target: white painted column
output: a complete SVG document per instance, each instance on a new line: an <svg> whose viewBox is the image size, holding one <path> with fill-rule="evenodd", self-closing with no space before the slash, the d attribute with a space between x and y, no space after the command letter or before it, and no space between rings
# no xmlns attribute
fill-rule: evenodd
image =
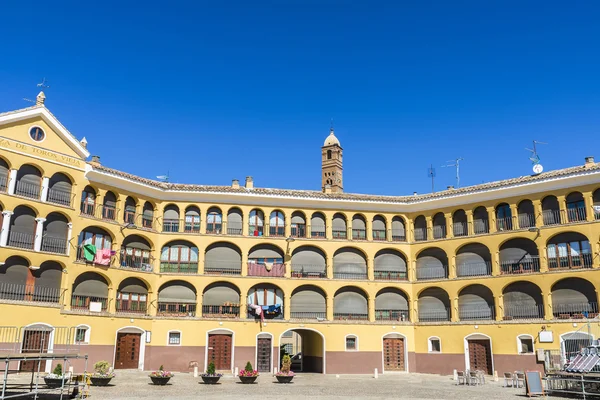
<svg viewBox="0 0 600 400"><path fill-rule="evenodd" d="M68 228L67 242L66 249L66 254L67 256L70 255L70 242L72 238L73 222L72 224L71 222L67 224Z"/></svg>
<svg viewBox="0 0 600 400"><path fill-rule="evenodd" d="M38 251L38 253L41 249L43 232L43 225L46 220L46 218L36 218L36 223L37 221L35 236L34 247L34 251Z"/></svg>
<svg viewBox="0 0 600 400"><path fill-rule="evenodd" d="M10 172L9 177L8 190L8 194L10 195L14 195L16 186L17 176L18 170L14 169L11 169Z"/></svg>
<svg viewBox="0 0 600 400"><path fill-rule="evenodd" d="M41 201L43 202L47 202L49 187L49 178L47 177L43 177L42 180L42 186Z"/></svg>
<svg viewBox="0 0 600 400"><path fill-rule="evenodd" d="M13 211L8 211L6 210L2 212L3 216L2 229L0 233L0 247L4 247L7 245L11 216L14 214Z"/></svg>

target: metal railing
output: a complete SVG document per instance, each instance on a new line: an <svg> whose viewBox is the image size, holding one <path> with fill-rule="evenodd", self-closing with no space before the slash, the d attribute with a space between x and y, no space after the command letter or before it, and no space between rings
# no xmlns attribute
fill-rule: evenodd
<svg viewBox="0 0 600 400"><path fill-rule="evenodd" d="M230 235L242 235L243 233L243 225L242 223L234 222L227 222L226 226L227 234Z"/></svg>
<svg viewBox="0 0 600 400"><path fill-rule="evenodd" d="M291 311L291 313L290 318L295 319L301 319L305 320L312 319L324 320L327 318L326 313L327 312L318 312L304 311L300 312L296 311Z"/></svg>
<svg viewBox="0 0 600 400"><path fill-rule="evenodd" d="M157 306L157 316L182 317L196 317L196 303L179 303L163 302L159 302Z"/></svg>
<svg viewBox="0 0 600 400"><path fill-rule="evenodd" d="M0 299L6 300L39 302L48 303L59 303L61 294L60 288L55 288L32 285L21 284L2 282L0 282Z"/></svg>
<svg viewBox="0 0 600 400"><path fill-rule="evenodd" d="M519 215L518 213L518 218L519 228L521 229L525 229L536 226L535 215L530 213L520 213Z"/></svg>
<svg viewBox="0 0 600 400"><path fill-rule="evenodd" d="M82 244L81 246L77 247L76 260L80 262L91 263L96 264L96 257L94 254L93 260L89 261L86 259L85 254L85 250ZM113 257L115 253L114 254L111 250L111 255L107 265L107 266L112 264ZM103 250L104 249L97 248L97 252L96 254L99 254L97 253ZM100 264L98 265L102 265L104 264Z"/></svg>
<svg viewBox="0 0 600 400"><path fill-rule="evenodd" d="M228 318L239 318L240 314L240 304L236 305L202 305L202 317Z"/></svg>
<svg viewBox="0 0 600 400"><path fill-rule="evenodd" d="M192 274L198 274L198 261L192 262L177 262L165 261L161 260L160 265L160 273L169 273Z"/></svg>
<svg viewBox="0 0 600 400"><path fill-rule="evenodd" d="M368 276L366 270L364 273L352 272L354 273L346 272L336 272L334 267L333 277L334 279L355 280L366 280Z"/></svg>
<svg viewBox="0 0 600 400"><path fill-rule="evenodd" d="M319 279L326 278L326 265L293 264L292 263L291 270L291 278L300 278Z"/></svg>
<svg viewBox="0 0 600 400"><path fill-rule="evenodd" d="M504 311L504 320L523 319L539 319L544 318L544 305L540 304L532 305L504 304L503 313Z"/></svg>
<svg viewBox="0 0 600 400"><path fill-rule="evenodd" d="M33 234L18 232L10 230L8 240L8 246L15 247L23 249L27 249L34 250L34 245L35 235Z"/></svg>
<svg viewBox="0 0 600 400"><path fill-rule="evenodd" d="M210 234L219 235L223 233L223 224L221 223L207 223L206 228L206 234Z"/></svg>
<svg viewBox="0 0 600 400"><path fill-rule="evenodd" d="M567 211L567 220L572 223L573 222L579 222L586 221L587 218L586 209L585 207L578 207L574 208L567 208L566 213Z"/></svg>
<svg viewBox="0 0 600 400"><path fill-rule="evenodd" d="M473 233L476 235L481 234L485 234L489 233L489 220L487 219L475 219L473 222Z"/></svg>
<svg viewBox="0 0 600 400"><path fill-rule="evenodd" d="M386 235L386 231L385 229L379 230L374 230L376 229L372 230L372 239L375 241L386 241L387 239Z"/></svg>
<svg viewBox="0 0 600 400"><path fill-rule="evenodd" d="M495 320L495 310L494 306L487 306L467 306L459 307L458 312L459 316L459 320L463 321L468 320Z"/></svg>
<svg viewBox="0 0 600 400"><path fill-rule="evenodd" d="M148 272L152 272L154 268L153 269L154 260L147 250L140 249L128 247L123 247L125 248L121 248L120 255L120 259L119 264L121 268L125 268L132 269L140 271Z"/></svg>
<svg viewBox="0 0 600 400"><path fill-rule="evenodd" d="M272 263L270 266L270 270L267 269L267 265L259 263L248 262L248 276L273 277L285 277L285 264L279 263Z"/></svg>
<svg viewBox="0 0 600 400"><path fill-rule="evenodd" d="M224 261L215 260L211 261L205 261L204 266L204 275L220 275L237 276L241 275L241 261L238 263L230 261Z"/></svg>
<svg viewBox="0 0 600 400"><path fill-rule="evenodd" d="M353 228L352 231L352 240L366 240L366 230L364 229L357 229Z"/></svg>
<svg viewBox="0 0 600 400"><path fill-rule="evenodd" d="M374 280L394 281L398 281L407 280L407 271L400 271L380 270L374 270Z"/></svg>
<svg viewBox="0 0 600 400"><path fill-rule="evenodd" d="M302 238L306 237L306 224L294 223L296 224L292 224L291 229L291 236L293 237Z"/></svg>
<svg viewBox="0 0 600 400"><path fill-rule="evenodd" d="M334 320L364 320L364 321L368 320L368 314L364 313L335 313L334 311Z"/></svg>
<svg viewBox="0 0 600 400"><path fill-rule="evenodd" d="M406 240L406 232L405 230L393 229L391 231L391 240L395 242L405 242Z"/></svg>
<svg viewBox="0 0 600 400"><path fill-rule="evenodd" d="M249 224L249 228L248 233L249 236L263 236L264 234L264 226L262 225Z"/></svg>
<svg viewBox="0 0 600 400"><path fill-rule="evenodd" d="M511 217L496 217L496 228L498 232L506 231L510 231L514 230L516 225L514 219L511 215Z"/></svg>
<svg viewBox="0 0 600 400"><path fill-rule="evenodd" d="M324 225L311 225L310 230L310 237L316 239L325 239L326 237L326 226Z"/></svg>
<svg viewBox="0 0 600 400"><path fill-rule="evenodd" d="M145 315L147 312L147 301L142 301L124 300L118 299L116 302L116 313L123 314L138 314Z"/></svg>
<svg viewBox="0 0 600 400"><path fill-rule="evenodd" d="M60 238L43 235L41 247L41 251L54 253L59 254L66 254L67 250L68 242L66 238Z"/></svg>
<svg viewBox="0 0 600 400"><path fill-rule="evenodd" d="M0 193L6 193L8 189L8 176L6 175L0 175Z"/></svg>
<svg viewBox="0 0 600 400"><path fill-rule="evenodd" d="M457 277L482 276L491 275L491 261L480 261L482 262L477 262L458 264L457 267Z"/></svg>
<svg viewBox="0 0 600 400"><path fill-rule="evenodd" d="M56 326L52 327L44 325L36 324L22 327L10 326L0 326L0 348L3 352L16 353L37 353L48 354L79 353L80 348L75 339L76 327L64 327ZM34 358L36 361L31 361L34 365L35 371L41 365L40 361ZM20 395L8 396L3 398L23 397L24 393ZM29 388L29 384L25 387Z"/></svg>
<svg viewBox="0 0 600 400"><path fill-rule="evenodd" d="M15 193L16 195L34 199L40 199L41 189L41 184L35 184L27 182L21 180L17 180L16 184Z"/></svg>
<svg viewBox="0 0 600 400"><path fill-rule="evenodd" d="M468 227L468 223L466 222L453 222L453 233L454 237L458 237L467 236L469 235Z"/></svg>
<svg viewBox="0 0 600 400"><path fill-rule="evenodd" d="M542 211L542 215L543 223L545 226L550 225L556 225L561 224L561 211L556 209L548 209Z"/></svg>
<svg viewBox="0 0 600 400"><path fill-rule="evenodd" d="M445 310L426 310L418 309L418 316L419 322L433 322L446 321L450 321L450 309L445 307Z"/></svg>
<svg viewBox="0 0 600 400"><path fill-rule="evenodd" d="M586 303L579 303L557 304L552 305L553 314L554 318L561 319L575 319L594 318L598 316L598 307L596 302L590 302Z"/></svg>
<svg viewBox="0 0 600 400"><path fill-rule="evenodd" d="M347 237L347 230L339 230L333 229L332 232L332 238L335 239L346 239Z"/></svg>
<svg viewBox="0 0 600 400"><path fill-rule="evenodd" d="M600 205L596 205L592 206L592 211L595 220L600 220ZM0 190L1 188L1 177L0 179Z"/></svg>
<svg viewBox="0 0 600 400"><path fill-rule="evenodd" d="M433 228L433 239L442 239L446 238L446 226L445 224L443 225L434 225Z"/></svg>
<svg viewBox="0 0 600 400"><path fill-rule="evenodd" d="M445 279L448 278L448 266L442 266L440 267L416 267L417 280L441 279Z"/></svg>
<svg viewBox="0 0 600 400"><path fill-rule="evenodd" d="M501 274L519 274L528 273L539 272L540 269L539 256L527 256L529 257L524 257L518 260L500 260L500 270Z"/></svg>
<svg viewBox="0 0 600 400"><path fill-rule="evenodd" d="M386 309L375 309L375 320L382 321L410 321L409 309L396 309L392 310Z"/></svg>
<svg viewBox="0 0 600 400"><path fill-rule="evenodd" d="M413 232L414 240L417 241L426 241L427 239L427 229L425 228L415 228Z"/></svg>
<svg viewBox="0 0 600 400"><path fill-rule="evenodd" d="M284 237L285 235L285 226L274 226L268 225L268 228L269 236L274 237Z"/></svg>
<svg viewBox="0 0 600 400"><path fill-rule="evenodd" d="M53 188L49 188L48 191L47 202L57 204L65 206L70 207L75 196L72 192Z"/></svg>
<svg viewBox="0 0 600 400"><path fill-rule="evenodd" d="M89 310L90 306L90 303L94 302L101 303L101 310L106 311L108 307L108 297L90 296L85 296L77 295L73 294L71 300L71 310Z"/></svg>
<svg viewBox="0 0 600 400"><path fill-rule="evenodd" d="M592 268L593 262L593 255L588 253L588 254L571 255L567 256L555 257L548 257L548 267L550 270L567 269Z"/></svg>

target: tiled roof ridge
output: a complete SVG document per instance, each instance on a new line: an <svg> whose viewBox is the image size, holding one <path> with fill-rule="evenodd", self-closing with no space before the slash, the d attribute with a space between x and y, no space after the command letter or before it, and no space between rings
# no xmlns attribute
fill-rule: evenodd
<svg viewBox="0 0 600 400"><path fill-rule="evenodd" d="M164 190L175 191L191 191L222 193L236 193L264 195L276 195L288 197L320 198L325 199L410 203L456 195L462 195L480 191L500 188L518 184L523 184L587 172L600 171L600 162L589 166L583 165L545 172L537 175L528 175L454 189L450 189L432 193L417 195L394 196L388 195L376 195L349 193L335 193L327 194L320 191L310 190L259 188L247 189L243 187L235 188L228 186L171 183L169 183L154 180L141 177L97 164L92 165L93 170L120 177Z"/></svg>
<svg viewBox="0 0 600 400"><path fill-rule="evenodd" d="M28 107L10 111L0 113L0 117L15 114L40 108L46 108L42 105L34 105L29 107Z"/></svg>

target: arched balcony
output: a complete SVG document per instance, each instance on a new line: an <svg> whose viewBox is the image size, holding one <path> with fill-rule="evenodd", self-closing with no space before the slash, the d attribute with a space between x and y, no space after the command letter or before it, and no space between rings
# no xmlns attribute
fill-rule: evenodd
<svg viewBox="0 0 600 400"><path fill-rule="evenodd" d="M239 318L240 314L240 292L236 285L226 282L215 282L206 287L203 294L202 311L202 317L219 318Z"/></svg>
<svg viewBox="0 0 600 400"><path fill-rule="evenodd" d="M506 203L502 203L497 205L495 210L496 226L498 232L506 231L510 231L514 229L515 225L513 219L512 212L510 206Z"/></svg>
<svg viewBox="0 0 600 400"><path fill-rule="evenodd" d="M165 232L179 232L180 228L179 207L174 204L170 204L165 207L163 212L162 231ZM187 214L186 216L186 223L187 221ZM198 215L198 221L199 219L199 213Z"/></svg>
<svg viewBox="0 0 600 400"><path fill-rule="evenodd" d="M61 295L61 287L62 269L60 265L53 261L47 261L41 264L39 269L34 270L30 268L28 261L21 257L17 256L10 256L0 268L0 299L19 301L27 301L49 303L59 303Z"/></svg>
<svg viewBox="0 0 600 400"><path fill-rule="evenodd" d="M314 212L311 218L311 227L310 225L311 238L320 239L326 239L326 220L324 214L318 212Z"/></svg>
<svg viewBox="0 0 600 400"><path fill-rule="evenodd" d="M59 213L53 212L48 215L43 223L43 230L41 246L41 251L59 254L67 254L69 222L65 216Z"/></svg>
<svg viewBox="0 0 600 400"><path fill-rule="evenodd" d="M333 274L335 279L367 279L367 268L365 256L361 251L353 248L342 248L335 252L333 260Z"/></svg>
<svg viewBox="0 0 600 400"><path fill-rule="evenodd" d="M166 283L161 286L158 292L157 312L157 316L170 317L194 317L196 314L197 296L195 287L191 284L187 282L179 280L175 280Z"/></svg>
<svg viewBox="0 0 600 400"><path fill-rule="evenodd" d="M264 319L283 319L284 313L283 291L277 286L270 284L257 284L250 289L248 293L247 300L248 307L247 318Z"/></svg>
<svg viewBox="0 0 600 400"><path fill-rule="evenodd" d="M366 222L363 216L359 214L355 214L352 219L352 240L366 240Z"/></svg>
<svg viewBox="0 0 600 400"><path fill-rule="evenodd" d="M428 240L427 227L427 223L426 218L422 215L420 215L415 218L414 223L414 240L417 241L424 241Z"/></svg>
<svg viewBox="0 0 600 400"><path fill-rule="evenodd" d="M160 273L172 273L195 274L198 272L198 248L193 244L187 241L179 240L170 242L163 247L161 252Z"/></svg>
<svg viewBox="0 0 600 400"><path fill-rule="evenodd" d="M82 215L91 216L95 216L96 204L96 199L97 195L95 190L90 186L86 186L82 192L81 196L81 200L80 211Z"/></svg>
<svg viewBox="0 0 600 400"><path fill-rule="evenodd" d="M392 218L391 239L395 242L406 242L406 226L405 221L401 216L396 216Z"/></svg>
<svg viewBox="0 0 600 400"><path fill-rule="evenodd" d="M212 207L208 209L206 223L206 234L223 234L223 229L222 212L219 207Z"/></svg>
<svg viewBox="0 0 600 400"><path fill-rule="evenodd" d="M15 191L15 195L33 199L40 199L41 194L42 174L40 170L32 165L24 164L18 169Z"/></svg>
<svg viewBox="0 0 600 400"><path fill-rule="evenodd" d="M112 221L116 220L119 210L116 208L117 204L117 197L112 191L108 191L104 197L102 208L102 219L108 220L112 220Z"/></svg>
<svg viewBox="0 0 600 400"><path fill-rule="evenodd" d="M183 223L183 233L187 233L196 234L200 233L201 223L200 209L196 206L188 206L185 210L184 218ZM177 228L179 232L179 222Z"/></svg>
<svg viewBox="0 0 600 400"><path fill-rule="evenodd" d="M291 266L291 274L292 278L304 278L315 279L326 278L326 257L322 250L313 246L300 246L292 251Z"/></svg>
<svg viewBox="0 0 600 400"><path fill-rule="evenodd" d="M521 201L517 206L518 220L518 225L520 229L527 229L536 226L534 206L531 200L526 199Z"/></svg>
<svg viewBox="0 0 600 400"><path fill-rule="evenodd" d="M241 251L236 245L226 242L218 242L208 246L205 253L204 264L204 275L228 275L230 276L241 275L242 256Z"/></svg>
<svg viewBox="0 0 600 400"><path fill-rule="evenodd" d="M456 271L457 277L482 276L491 275L491 255L489 250L485 245L477 243L470 243L459 248L456 255Z"/></svg>
<svg viewBox="0 0 600 400"><path fill-rule="evenodd" d="M503 291L504 315L504 320L523 319L539 319L544 318L544 308L541 288L531 282L521 281L510 283Z"/></svg>
<svg viewBox="0 0 600 400"><path fill-rule="evenodd" d="M381 321L410 321L409 304L408 296L401 290L394 288L384 288L377 293L375 301L375 319Z"/></svg>
<svg viewBox="0 0 600 400"><path fill-rule="evenodd" d="M483 285L475 284L466 287L460 291L458 299L458 304L459 320L463 321L470 320L493 320L495 317L495 310L493 294L490 289Z"/></svg>
<svg viewBox="0 0 600 400"><path fill-rule="evenodd" d="M437 248L429 248L420 252L417 257L416 266L417 280L444 279L448 278L448 258L444 250Z"/></svg>
<svg viewBox="0 0 600 400"><path fill-rule="evenodd" d="M55 173L49 180L48 192L47 197L47 201L50 203L71 207L73 200L74 196L72 192L72 183L71 179L62 173Z"/></svg>
<svg viewBox="0 0 600 400"><path fill-rule="evenodd" d="M71 303L71 310L92 311L98 312L101 311L107 311L109 302L108 297L108 283L104 277L94 272L84 272L76 278L73 285Z"/></svg>
<svg viewBox="0 0 600 400"><path fill-rule="evenodd" d="M537 246L532 240L523 238L515 238L504 242L500 247L499 257L500 259L500 268L502 274L517 274L539 272L540 265L539 262L539 255Z"/></svg>
<svg viewBox="0 0 600 400"><path fill-rule="evenodd" d="M354 287L345 287L340 289L336 292L333 300L334 302L334 320L368 320L368 302L366 294L361 289Z"/></svg>
<svg viewBox="0 0 600 400"><path fill-rule="evenodd" d="M22 249L33 250L34 248L36 225L37 225L36 218L36 212L27 206L17 206L15 209L10 221L8 236L8 246L14 247Z"/></svg>
<svg viewBox="0 0 600 400"><path fill-rule="evenodd" d="M140 271L151 272L153 271L154 259L151 254L152 249L150 243L144 238L138 235L128 235L123 241L120 252L120 267Z"/></svg>
<svg viewBox="0 0 600 400"><path fill-rule="evenodd" d="M446 219L443 213L439 212L434 215L433 220L433 239L442 239L446 238L447 232Z"/></svg>
<svg viewBox="0 0 600 400"><path fill-rule="evenodd" d="M386 222L385 217L380 215L376 215L373 219L372 224L372 239L375 241L387 241L386 228Z"/></svg>
<svg viewBox="0 0 600 400"><path fill-rule="evenodd" d="M598 316L598 310L597 297L594 285L590 282L584 279L578 278L566 278L555 283L551 288L552 306L553 314L554 318L563 319L573 319L594 318Z"/></svg>
<svg viewBox="0 0 600 400"><path fill-rule="evenodd" d="M337 213L333 216L332 227L332 231L333 239L347 239L347 223L346 218L342 213Z"/></svg>
<svg viewBox="0 0 600 400"><path fill-rule="evenodd" d="M485 234L489 233L489 215L487 209L482 206L478 206L473 212L473 233L477 235L480 234Z"/></svg>
<svg viewBox="0 0 600 400"><path fill-rule="evenodd" d="M135 226L136 221L136 217L137 201L133 198L130 196L128 196L125 201L125 206L123 218L123 222L126 224L134 224Z"/></svg>
<svg viewBox="0 0 600 400"><path fill-rule="evenodd" d="M111 264L113 253L111 249L112 247L112 237L106 230L96 227L87 227L80 234L78 239L77 256L77 261L103 266L108 266Z"/></svg>
<svg viewBox="0 0 600 400"><path fill-rule="evenodd" d="M236 207L232 207L234 208L229 209L227 217L227 235L243 235L243 215L241 210Z"/></svg>
<svg viewBox="0 0 600 400"><path fill-rule="evenodd" d="M271 212L269 222L269 236L276 237L285 237L285 218L284 214L279 210Z"/></svg>
<svg viewBox="0 0 600 400"><path fill-rule="evenodd" d="M600 220L600 189L596 189L593 193L593 207L594 219L596 220ZM1 181L1 176L0 178L0 183ZM1 170L0 168L0 172L1 174Z"/></svg>
<svg viewBox="0 0 600 400"><path fill-rule="evenodd" d="M561 213L559 203L557 197L552 195L550 195L543 198L541 203L542 207L543 224L547 226L548 225L554 225L561 224Z"/></svg>
<svg viewBox="0 0 600 400"><path fill-rule="evenodd" d="M322 289L311 285L297 287L293 292L291 298L291 319L310 320L326 320L326 296Z"/></svg>
<svg viewBox="0 0 600 400"><path fill-rule="evenodd" d="M248 276L275 277L281 277L285 276L284 252L279 247L269 244L260 244L253 247L250 251L248 257Z"/></svg>
<svg viewBox="0 0 600 400"><path fill-rule="evenodd" d="M374 261L374 279L379 280L396 281L407 280L407 262L405 256L397 250L389 249L384 249L376 253Z"/></svg>
<svg viewBox="0 0 600 400"><path fill-rule="evenodd" d="M567 217L569 222L577 222L586 221L587 215L583 195L579 192L573 192L566 196Z"/></svg>
<svg viewBox="0 0 600 400"><path fill-rule="evenodd" d="M469 233L467 217L465 211L461 209L454 211L452 218L453 226L453 233L454 237L468 236Z"/></svg>
<svg viewBox="0 0 600 400"><path fill-rule="evenodd" d="M148 201L147 200L144 204L142 214L142 228L147 229L154 229L154 208L153 204Z"/></svg>
<svg viewBox="0 0 600 400"><path fill-rule="evenodd" d="M116 304L116 313L121 314L141 314L143 315L147 313L148 305L148 287L144 282L137 278L130 277L123 280L119 286L117 291Z"/></svg>
<svg viewBox="0 0 600 400"><path fill-rule="evenodd" d="M446 291L440 288L434 287L423 290L418 297L418 314L419 322L427 322L450 321L451 317L450 300Z"/></svg>
<svg viewBox="0 0 600 400"><path fill-rule="evenodd" d="M307 234L306 218L304 213L300 211L296 211L292 213L291 226L291 236L298 238L305 238Z"/></svg>
<svg viewBox="0 0 600 400"><path fill-rule="evenodd" d="M10 170L10 166L9 165L4 159L0 158L0 193L6 193L8 190L8 186Z"/></svg>
<svg viewBox="0 0 600 400"><path fill-rule="evenodd" d="M547 244L548 266L550 270L587 268L592 268L593 262L593 256L590 244L586 236L576 232L564 232L550 238Z"/></svg>
<svg viewBox="0 0 600 400"><path fill-rule="evenodd" d="M249 215L249 236L264 236L264 214L261 210L253 209Z"/></svg>

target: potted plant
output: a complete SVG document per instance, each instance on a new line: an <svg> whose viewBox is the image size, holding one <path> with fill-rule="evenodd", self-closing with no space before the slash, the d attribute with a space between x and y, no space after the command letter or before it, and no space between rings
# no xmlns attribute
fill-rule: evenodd
<svg viewBox="0 0 600 400"><path fill-rule="evenodd" d="M281 370L274 375L279 383L290 383L295 375L295 373L290 370L292 363L291 357L287 354L285 354L282 359L282 363Z"/></svg>
<svg viewBox="0 0 600 400"><path fill-rule="evenodd" d="M90 377L93 386L107 386L110 381L116 376L111 370L110 362L104 361L100 361L94 364L94 373Z"/></svg>
<svg viewBox="0 0 600 400"><path fill-rule="evenodd" d="M68 378L67 376L63 374L62 368L62 364L58 363L54 369L53 372L45 376L44 380L48 388L60 388L64 386Z"/></svg>
<svg viewBox="0 0 600 400"><path fill-rule="evenodd" d="M173 373L169 371L165 371L163 365L160 365L159 370L151 372L152 373L148 376L151 378L153 384L155 385L159 385L163 386L167 384L169 381L174 375Z"/></svg>
<svg viewBox="0 0 600 400"><path fill-rule="evenodd" d="M248 361L245 367L245 369L240 371L239 373L239 377L240 381L244 384L251 384L255 382L259 375L258 371L253 369L252 365L251 365L250 361Z"/></svg>
<svg viewBox="0 0 600 400"><path fill-rule="evenodd" d="M213 362L210 362L204 374L200 374L204 384L216 384L222 376L222 374L216 373L215 370L215 366Z"/></svg>

